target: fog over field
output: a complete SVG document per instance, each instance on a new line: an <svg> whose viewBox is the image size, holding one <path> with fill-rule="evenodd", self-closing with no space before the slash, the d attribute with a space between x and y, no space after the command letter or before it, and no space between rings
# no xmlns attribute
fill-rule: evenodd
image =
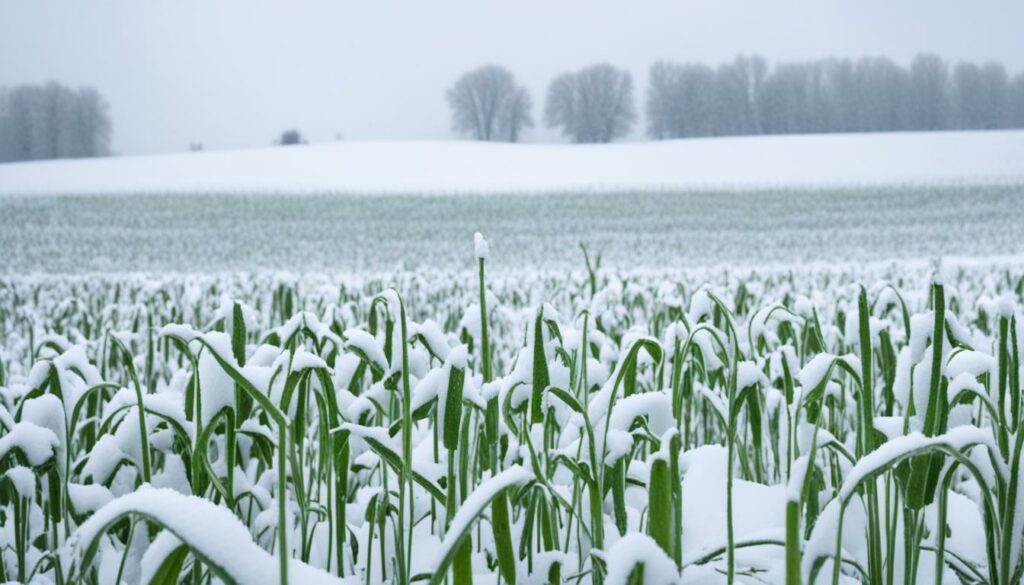
<svg viewBox="0 0 1024 585"><path fill-rule="evenodd" d="M489 62L508 67L533 96L536 123L523 137L532 142L559 141L559 131L545 128L539 119L549 82L559 74L606 61L633 73L637 98L643 99L651 65L659 60L717 66L732 62L737 55L762 55L769 65L835 58L885 57L908 67L917 53L937 54L949 63L1001 61L1011 77L1024 70L1024 42L1017 26L1024 18L1024 5L1015 0L985 0L967 3L950 0L868 0L863 2L782 0L753 4L739 0L684 2L656 0L640 8L612 0L522 1L490 7L471 0L450 0L412 5L392 0L371 3L304 0L296 3L225 1L213 6L199 0L152 6L124 0L92 4L39 0L31 2L5 1L0 8L0 86L61 80L71 86L94 85L110 101L114 122L113 151L128 155L181 151L200 141L208 149L261 147L287 127L299 128L313 142L376 139L442 139L452 136L444 93L462 73ZM644 137L643 120L630 133L631 140Z"/></svg>

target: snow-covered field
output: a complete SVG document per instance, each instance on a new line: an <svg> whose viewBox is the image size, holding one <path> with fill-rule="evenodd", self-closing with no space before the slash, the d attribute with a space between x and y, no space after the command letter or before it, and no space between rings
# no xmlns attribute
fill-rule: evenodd
<svg viewBox="0 0 1024 585"><path fill-rule="evenodd" d="M994 131L738 137L601 145L518 145L465 142L351 142L248 150L0 165L0 194L174 194L178 193L297 194L481 194L589 192L620 193L629 191L715 189L967 184L1024 180L1024 131Z"/></svg>
<svg viewBox="0 0 1024 585"><path fill-rule="evenodd" d="M467 269L474 265L465 252L465 237L477 230L500 235L495 242L495 271L579 268L582 264L581 241L609 267L691 268L724 265L735 267L934 260L937 256L980 259L1023 255L1024 183L1020 185L960 187L690 192L498 196L245 196L223 195L145 197L118 196L0 197L0 273L59 272L193 272L279 270L344 274L387 273L400 269Z"/></svg>
<svg viewBox="0 0 1024 585"><path fill-rule="evenodd" d="M602 584L1019 583L1024 570L1024 423L1021 357L1024 353L1024 132L731 139L595 147L343 144L237 152L0 166L0 532L0 580L42 584L305 583Z"/></svg>

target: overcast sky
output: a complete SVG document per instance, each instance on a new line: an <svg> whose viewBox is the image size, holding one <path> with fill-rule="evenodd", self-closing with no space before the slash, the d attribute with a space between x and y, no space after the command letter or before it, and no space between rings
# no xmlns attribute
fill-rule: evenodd
<svg viewBox="0 0 1024 585"><path fill-rule="evenodd" d="M1020 0L642 0L432 0L284 1L252 0L102 1L0 0L0 85L57 80L74 85L93 84L109 99L114 120L114 150L123 154L182 151L192 142L203 142L208 149L265 146L284 128L297 127L311 141L346 139L452 139L443 91L465 70L490 61L505 64L532 91L538 123L547 84L557 73L604 60L633 71L638 98L642 98L648 66L657 59L722 63L741 53L760 53L771 62L838 56L888 56L905 65L917 51L936 52L951 60L1002 60L1013 74L1024 69L1024 3ZM525 140L551 141L559 138L543 128L527 132Z"/></svg>

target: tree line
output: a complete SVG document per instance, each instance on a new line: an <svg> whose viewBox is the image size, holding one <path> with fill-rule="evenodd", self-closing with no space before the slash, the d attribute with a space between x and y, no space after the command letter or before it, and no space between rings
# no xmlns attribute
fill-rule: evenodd
<svg viewBox="0 0 1024 585"><path fill-rule="evenodd" d="M1024 72L1011 77L1002 63L951 63L933 54L919 54L906 68L887 58L837 59L782 63L771 68L762 56L741 56L717 67L694 63L656 62L650 68L644 103L647 137L658 139L710 136L803 133L951 130L1024 128ZM74 89L56 82L0 88L0 162L102 156L110 153L111 122L108 103L94 87ZM629 134L638 120L632 76L628 71L603 63L559 75L549 83L542 116L544 124L574 142L609 142ZM454 132L479 140L516 142L534 125L532 96L506 67L487 64L462 75L446 93ZM304 142L297 130L283 133L277 144L294 144Z"/></svg>
<svg viewBox="0 0 1024 585"><path fill-rule="evenodd" d="M835 59L783 63L771 68L762 56L741 56L716 68L704 64L658 61L651 66L645 99L646 133L652 139L737 135L847 132L960 130L1024 128L1024 72L1011 77L1002 63L951 63L934 54L918 54L907 68L887 58ZM604 63L557 76L549 85L543 115L545 125L575 142L608 142L629 134L637 120L631 73ZM523 130L533 126L531 95L507 68L488 64L462 75L445 95L452 111L452 130L478 140L517 141Z"/></svg>
<svg viewBox="0 0 1024 585"><path fill-rule="evenodd" d="M0 89L0 162L23 161L62 158L74 158L104 156L109 154L111 127L108 103L96 89L88 86L74 89L56 82L49 82L44 84L32 84Z"/></svg>

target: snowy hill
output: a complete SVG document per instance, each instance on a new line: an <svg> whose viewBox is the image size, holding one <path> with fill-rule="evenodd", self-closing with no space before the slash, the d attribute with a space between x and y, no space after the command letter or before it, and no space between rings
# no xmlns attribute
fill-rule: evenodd
<svg viewBox="0 0 1024 585"><path fill-rule="evenodd" d="M415 194L665 190L736 188L959 184L1024 181L1024 131L994 131L741 137L601 145L523 145L462 142L347 142L247 150L5 164L0 166L0 195L61 194L257 193L303 194L308 193Z"/></svg>

